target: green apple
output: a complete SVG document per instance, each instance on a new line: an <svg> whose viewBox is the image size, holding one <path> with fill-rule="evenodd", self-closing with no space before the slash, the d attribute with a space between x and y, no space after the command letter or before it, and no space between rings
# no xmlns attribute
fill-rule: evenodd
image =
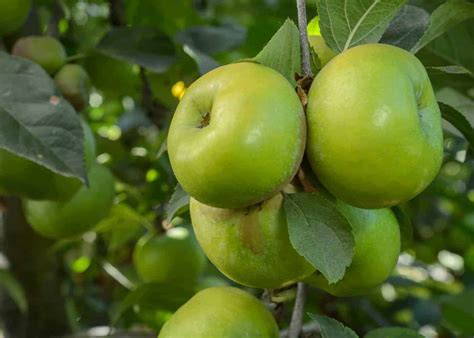
<svg viewBox="0 0 474 338"><path fill-rule="evenodd" d="M112 205L115 192L114 187L114 179L112 173L104 166L94 163L88 173L89 183L89 187L84 185L80 189L71 199L63 202L47 201L23 200L23 206L26 218L35 231L48 238L59 239L76 236L93 229L96 224L107 215Z"/></svg>
<svg viewBox="0 0 474 338"><path fill-rule="evenodd" d="M0 36L10 33L16 30L21 27L26 20L31 7L31 0L0 0Z"/></svg>
<svg viewBox="0 0 474 338"><path fill-rule="evenodd" d="M395 205L414 197L427 187L437 174L443 158L443 143L440 112L425 68L414 55L397 47L380 44L368 44L352 48L337 56L321 70L311 86L307 110L308 133L307 154L312 168L324 186L339 199L360 208L381 208Z"/></svg>
<svg viewBox="0 0 474 338"><path fill-rule="evenodd" d="M277 325L271 314L259 300L242 290L232 287L212 287L199 292L180 308L165 324L159 334L158 338L183 338L187 337L198 338L238 338L243 337L276 338L280 337Z"/></svg>
<svg viewBox="0 0 474 338"><path fill-rule="evenodd" d="M17 40L12 49L12 54L18 56L28 59L40 65L50 74L54 73L66 63L67 56L63 45L55 38L48 36L29 36Z"/></svg>
<svg viewBox="0 0 474 338"><path fill-rule="evenodd" d="M355 242L354 253L351 265L347 269L343 279L336 283L330 284L327 281L321 274L317 272L306 279L308 283L318 287L335 296L353 296L368 293L388 278L397 262L400 251L400 232L398 223L396 217L390 209L361 209L351 206L340 201L337 201L337 207L347 219L351 226Z"/></svg>
<svg viewBox="0 0 474 338"><path fill-rule="evenodd" d="M27 198L33 199L66 200L79 190L82 184L77 178L66 177L53 172L45 167L19 156L2 149L0 149L0 195L16 195ZM81 119L81 123L84 134L84 150L85 154L86 168L89 168L93 161L95 161L95 140L92 132L89 126Z"/></svg>
<svg viewBox="0 0 474 338"><path fill-rule="evenodd" d="M202 76L189 87L177 108L170 126L168 138L168 151L173 170L184 190L197 200L211 206L223 208L239 208L257 203L273 195L292 179L297 170L302 158L305 142L305 123L302 105L291 84L279 73L272 69L256 63L241 62L220 67Z"/></svg>
<svg viewBox="0 0 474 338"><path fill-rule="evenodd" d="M77 111L82 111L88 104L91 85L90 79L86 71L82 66L74 64L68 64L63 66L55 76L54 80L58 88L62 94L72 105Z"/></svg>
<svg viewBox="0 0 474 338"><path fill-rule="evenodd" d="M290 243L285 214L282 205L283 195L279 193L273 197L257 205L239 209L223 209L211 207L203 204L191 198L190 211L194 230L199 243L210 261L225 275L236 282L247 286L259 288L277 288L289 285L313 273L315 269L306 259L298 254Z"/></svg>
<svg viewBox="0 0 474 338"><path fill-rule="evenodd" d="M135 248L133 258L135 268L141 278L146 282L177 283L191 283L193 286L206 267L206 259L201 249L197 243L191 231L184 227L176 227L168 230L165 234L152 236L146 236L140 239Z"/></svg>
<svg viewBox="0 0 474 338"><path fill-rule="evenodd" d="M321 62L321 66L325 66L330 60L336 56L336 54L333 50L328 47L324 40L322 36L314 35L308 37L310 45L314 50L318 56Z"/></svg>

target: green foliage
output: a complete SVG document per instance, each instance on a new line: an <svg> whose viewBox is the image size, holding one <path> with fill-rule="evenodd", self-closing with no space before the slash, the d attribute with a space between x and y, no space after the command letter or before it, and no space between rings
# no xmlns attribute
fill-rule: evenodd
<svg viewBox="0 0 474 338"><path fill-rule="evenodd" d="M299 38L299 33L297 27L291 20L287 19L285 22L262 50L253 60L279 71L290 83L295 84L295 73L301 73L300 45ZM285 45L285 49L281 47Z"/></svg>
<svg viewBox="0 0 474 338"><path fill-rule="evenodd" d="M13 299L15 303L24 314L28 310L28 305L26 295L24 290L22 286L13 276L9 271L4 269L0 269L0 290L2 289L6 290L6 293Z"/></svg>
<svg viewBox="0 0 474 338"><path fill-rule="evenodd" d="M464 115L454 108L445 103L439 102L440 110L441 108L442 117L449 122L460 131L465 138L469 142L471 149L474 149L474 130L470 123Z"/></svg>
<svg viewBox="0 0 474 338"><path fill-rule="evenodd" d="M294 194L286 194L284 200L284 206L287 219L289 233L291 242L295 249L309 261L319 271L323 274L330 283L335 283L343 278L345 270L351 263L353 253L354 241L350 226L346 218L340 213L335 204L327 199L319 193L298 193Z"/></svg>
<svg viewBox="0 0 474 338"><path fill-rule="evenodd" d="M83 158L83 138L81 125L73 109L68 102L59 98L52 79L37 65L27 60L0 53L0 77L9 80L0 82L0 92L10 94L0 96L0 116L2 120L0 138L0 147L48 168L53 171L62 175L72 177L77 177L86 182L86 170Z"/></svg>
<svg viewBox="0 0 474 338"><path fill-rule="evenodd" d="M433 40L447 31L452 27L462 22L463 21L474 17L474 4L461 0L450 0L437 8L432 14L430 18L430 24L425 33L412 50L413 54L417 52L431 41Z"/></svg>
<svg viewBox="0 0 474 338"><path fill-rule="evenodd" d="M405 328L393 327L390 327L386 328L382 328L371 331L363 337L366 338L383 338L387 337L394 338L422 338L423 336L417 332L413 330Z"/></svg>
<svg viewBox="0 0 474 338"><path fill-rule="evenodd" d="M394 16L405 2L405 0L367 0L354 2L342 0L333 1L327 0L318 0L318 11L320 18L320 26L322 35L327 43L334 51L341 52L346 50L351 47L365 43L378 42Z"/></svg>
<svg viewBox="0 0 474 338"><path fill-rule="evenodd" d="M317 315L309 313L309 316L320 325L322 338L329 338L333 337L344 338L356 338L358 337L350 328L346 327L341 323L334 319L325 316Z"/></svg>

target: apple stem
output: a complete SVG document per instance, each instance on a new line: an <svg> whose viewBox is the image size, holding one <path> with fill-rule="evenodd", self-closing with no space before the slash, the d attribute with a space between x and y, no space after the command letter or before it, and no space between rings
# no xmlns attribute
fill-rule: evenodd
<svg viewBox="0 0 474 338"><path fill-rule="evenodd" d="M301 331L304 317L304 312L306 293L306 287L304 283L300 282L297 285L297 293L289 329L288 338L298 338Z"/></svg>
<svg viewBox="0 0 474 338"><path fill-rule="evenodd" d="M298 20L298 24L300 36L301 60L303 75L308 76L312 76L312 73L310 59L310 53L307 32L307 24L306 9L306 5L305 0L296 0L297 8Z"/></svg>

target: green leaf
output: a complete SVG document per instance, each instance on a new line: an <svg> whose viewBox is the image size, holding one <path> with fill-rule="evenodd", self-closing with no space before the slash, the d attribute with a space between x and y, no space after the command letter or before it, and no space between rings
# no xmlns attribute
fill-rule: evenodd
<svg viewBox="0 0 474 338"><path fill-rule="evenodd" d="M474 335L474 290L467 290L459 294L447 297L442 303L442 310L443 318L447 326L456 333L464 335Z"/></svg>
<svg viewBox="0 0 474 338"><path fill-rule="evenodd" d="M321 36L321 33L319 21L319 16L316 16L312 19L311 19L307 26L307 32L308 36L313 36L313 35L317 36Z"/></svg>
<svg viewBox="0 0 474 338"><path fill-rule="evenodd" d="M427 70L430 75L435 74L433 75L440 74L472 74L470 71L465 68L461 66L453 65L449 65L447 66L438 66L426 67Z"/></svg>
<svg viewBox="0 0 474 338"><path fill-rule="evenodd" d="M351 264L354 246L354 240L350 225L346 218L341 214L334 203L326 198L321 193L297 193L295 194L285 194L284 201L284 207L286 214L290 239L291 243L298 253L305 257L317 270L321 272L330 283L334 283L340 280L344 275L346 268Z"/></svg>
<svg viewBox="0 0 474 338"><path fill-rule="evenodd" d="M435 39L456 25L470 18L474 18L474 4L461 0L451 0L439 6L432 14L430 18L430 24L427 31L412 49L412 53L416 53L422 48Z"/></svg>
<svg viewBox="0 0 474 338"><path fill-rule="evenodd" d="M387 327L385 328L381 328L371 331L363 337L366 338L388 338L386 337L393 338L423 338L423 336L416 331L411 329L398 327Z"/></svg>
<svg viewBox="0 0 474 338"><path fill-rule="evenodd" d="M166 223L170 223L174 217L188 210L190 201L189 195L184 191L182 187L178 184L175 188L174 192L165 208L166 219L165 220Z"/></svg>
<svg viewBox="0 0 474 338"><path fill-rule="evenodd" d="M299 32L294 22L289 19L287 19L262 50L252 60L272 68L284 75L291 84L296 85L295 77L295 73L301 73L300 43L299 38Z"/></svg>
<svg viewBox="0 0 474 338"><path fill-rule="evenodd" d="M158 73L162 73L169 69L177 60L177 56L175 48L170 38L157 29L140 27L136 27L132 28L128 27L115 27L99 42L97 49L104 54L130 63L134 63Z"/></svg>
<svg viewBox="0 0 474 338"><path fill-rule="evenodd" d="M173 311L177 309L182 305L190 298L191 298L194 292L193 288L185 285L175 284L168 284L152 282L142 284L128 294L117 309L112 315L112 323L116 323L124 313L135 305L150 307L161 310L168 310Z"/></svg>
<svg viewBox="0 0 474 338"><path fill-rule="evenodd" d="M407 0L362 0L358 1L340 0L318 0L317 4L320 21L320 28L325 41L334 51L341 52L351 47L362 44L378 42L391 21Z"/></svg>
<svg viewBox="0 0 474 338"><path fill-rule="evenodd" d="M74 110L68 102L61 98L52 80L40 66L26 59L11 56L0 51L0 121L0 148L32 161L49 169L54 172L64 176L79 178L86 183L86 172L83 151L83 133L79 118Z"/></svg>
<svg viewBox="0 0 474 338"><path fill-rule="evenodd" d="M144 226L149 229L153 229L153 224L145 217L139 214L134 210L125 204L121 203L113 206L107 217L100 222L96 227L96 231L103 234L105 239L108 243L108 249L112 252L119 249L129 241L137 237L137 234L141 232L142 226Z"/></svg>
<svg viewBox="0 0 474 338"><path fill-rule="evenodd" d="M396 206L391 208L396 217L400 228L401 244L401 250L405 250L411 247L413 240L413 226L410 218L408 214L405 210L400 204Z"/></svg>
<svg viewBox="0 0 474 338"><path fill-rule="evenodd" d="M469 70L472 73L474 73L474 48L471 47L474 45L474 19L470 19L458 25L436 39L426 46L426 49L445 60L450 64L454 64L462 66Z"/></svg>
<svg viewBox="0 0 474 338"><path fill-rule="evenodd" d="M457 110L451 106L442 102L438 102L441 111L442 117L452 125L459 130L469 143L470 148L474 151L474 130L465 116Z"/></svg>
<svg viewBox="0 0 474 338"><path fill-rule="evenodd" d="M0 288L3 288L16 304L23 314L28 310L28 305L25 292L20 283L14 278L10 272L4 269L0 269Z"/></svg>
<svg viewBox="0 0 474 338"><path fill-rule="evenodd" d="M246 37L246 29L241 26L233 24L228 24L221 26L194 26L180 32L176 35L176 41L183 45L185 44L207 54L212 54L227 51L237 47L245 41Z"/></svg>
<svg viewBox="0 0 474 338"><path fill-rule="evenodd" d="M429 26L430 18L429 13L423 9L412 5L404 5L392 21L380 40L381 43L384 43L394 45L409 51L414 47L423 35Z"/></svg>
<svg viewBox="0 0 474 338"><path fill-rule="evenodd" d="M195 62L198 67L199 74L202 75L218 67L219 67L219 63L214 59L210 56L202 52L194 47L185 44L183 47L184 52L190 56Z"/></svg>
<svg viewBox="0 0 474 338"><path fill-rule="evenodd" d="M320 325L321 333L322 338L331 338L335 337L340 338L356 338L358 337L356 333L336 320L326 316L317 315L308 313L309 316Z"/></svg>

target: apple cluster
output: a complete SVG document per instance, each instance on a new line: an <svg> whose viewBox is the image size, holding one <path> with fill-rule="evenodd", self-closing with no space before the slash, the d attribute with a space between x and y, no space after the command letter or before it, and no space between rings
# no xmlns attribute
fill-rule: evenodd
<svg viewBox="0 0 474 338"><path fill-rule="evenodd" d="M397 47L380 44L368 44L352 48L332 58L316 76L309 91L306 113L292 85L277 71L255 62L240 62L220 67L204 75L191 85L176 110L169 130L168 149L171 164L178 181L191 198L190 212L196 236L207 257L223 274L240 284L260 288L278 288L303 280L313 284L335 295L352 295L367 292L387 278L396 263L400 250L400 232L397 220L390 208L414 197L427 187L440 169L443 153L443 144L440 112L425 68L415 56ZM350 223L355 240L355 251L352 263L341 281L331 285L292 246L289 239L285 214L282 205L284 189L293 180L305 154L317 180L332 194L337 207Z"/></svg>
<svg viewBox="0 0 474 338"><path fill-rule="evenodd" d="M76 178L63 176L35 162L4 149L0 149L0 195L15 195L23 198L23 206L25 217L34 230L46 238L59 239L78 236L94 228L108 213L112 206L115 193L115 184L113 175L107 168L96 162L96 146L93 133L89 125L81 117L77 117L81 124L83 134L84 160L88 178L88 185L83 184ZM10 51L12 55L32 61L53 77L56 88L69 103L79 112L87 106L91 86L88 74L79 64L67 64L67 55L64 47L59 40L48 36L27 36L17 40ZM0 1L0 9L15 11L19 16L25 9L28 13L30 0L8 1ZM0 35L7 31L5 17L0 22Z"/></svg>

